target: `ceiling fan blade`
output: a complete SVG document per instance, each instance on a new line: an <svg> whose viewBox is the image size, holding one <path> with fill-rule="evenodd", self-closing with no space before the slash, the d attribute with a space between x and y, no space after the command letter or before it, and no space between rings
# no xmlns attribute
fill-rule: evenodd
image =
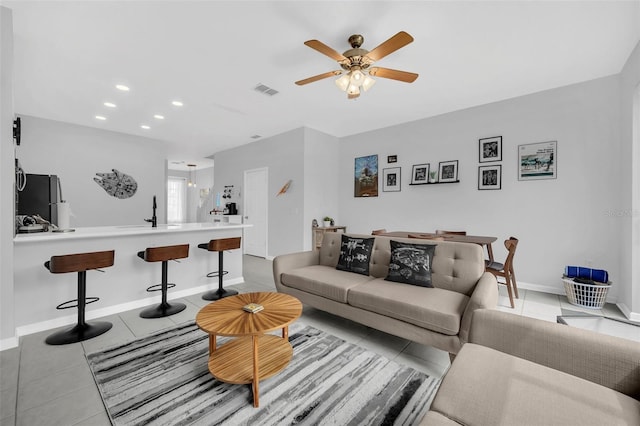
<svg viewBox="0 0 640 426"><path fill-rule="evenodd" d="M369 69L369 75L377 77L387 78L409 83L413 82L418 78L418 74L386 68L377 67L373 67Z"/></svg>
<svg viewBox="0 0 640 426"><path fill-rule="evenodd" d="M345 62L349 62L347 58L335 50L330 47L319 41L314 39L315 40L307 40L304 44L333 59L340 63Z"/></svg>
<svg viewBox="0 0 640 426"><path fill-rule="evenodd" d="M342 72L337 70L336 71L332 71L321 74L301 80L295 82L295 84L300 86L303 85L307 84L320 80L334 76L340 75Z"/></svg>
<svg viewBox="0 0 640 426"><path fill-rule="evenodd" d="M375 62L412 42L414 40L412 36L402 30L372 50L366 55L371 61Z"/></svg>

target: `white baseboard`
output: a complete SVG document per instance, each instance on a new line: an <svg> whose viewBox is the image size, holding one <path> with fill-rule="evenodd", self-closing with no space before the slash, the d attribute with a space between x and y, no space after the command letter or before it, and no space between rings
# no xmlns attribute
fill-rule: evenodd
<svg viewBox="0 0 640 426"><path fill-rule="evenodd" d="M17 336L13 337L12 337L0 340L0 351L3 351L9 349L14 348L18 346L19 340Z"/></svg>
<svg viewBox="0 0 640 426"><path fill-rule="evenodd" d="M625 316L628 319L635 322L640 322L640 313L632 312L626 305L626 304L621 302L617 304L617 306Z"/></svg>
<svg viewBox="0 0 640 426"><path fill-rule="evenodd" d="M276 256L266 256L265 259L271 261L273 261L275 257Z"/></svg>
<svg viewBox="0 0 640 426"><path fill-rule="evenodd" d="M15 338L5 339L7 340L16 339L15 346L17 346L19 337L64 326L76 324L77 318L77 314L67 316L17 327ZM100 318L130 310L142 308L157 303L158 297L149 297L141 299L86 312L86 319L89 320ZM173 300L216 289L218 286L205 285L177 291L168 294L168 299ZM243 277L239 277L223 281L225 287L245 282ZM5 341L0 341L1 344Z"/></svg>
<svg viewBox="0 0 640 426"><path fill-rule="evenodd" d="M518 281L517 284L518 288L521 289L536 291L545 293L561 295L566 296L566 293L563 287L544 285L522 282ZM606 303L616 304L618 298L607 295Z"/></svg>

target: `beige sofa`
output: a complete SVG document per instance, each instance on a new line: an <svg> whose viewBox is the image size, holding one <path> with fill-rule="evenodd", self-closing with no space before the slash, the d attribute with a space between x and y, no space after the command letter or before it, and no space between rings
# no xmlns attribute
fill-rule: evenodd
<svg viewBox="0 0 640 426"><path fill-rule="evenodd" d="M497 282L493 275L485 272L483 252L481 246L473 244L376 236L372 251L368 276L335 269L340 253L341 233L326 233L320 250L276 256L273 263L274 280L278 291L295 296L307 305L410 340L442 349L455 355L467 339L473 311L480 308L495 308L498 299ZM407 243L436 245L432 267L432 281L434 289L383 280L388 272L391 253L390 239ZM372 236L357 236L368 238Z"/></svg>
<svg viewBox="0 0 640 426"><path fill-rule="evenodd" d="M422 425L612 425L640 425L640 343L567 326L493 310L477 310L474 314L469 340L460 351L446 374Z"/></svg>

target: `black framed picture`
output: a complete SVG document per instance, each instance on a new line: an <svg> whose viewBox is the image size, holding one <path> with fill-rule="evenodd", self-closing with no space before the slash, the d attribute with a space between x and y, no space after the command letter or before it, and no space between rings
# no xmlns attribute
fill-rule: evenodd
<svg viewBox="0 0 640 426"><path fill-rule="evenodd" d="M391 155L387 157L387 162L390 163L396 163L397 161L397 155Z"/></svg>
<svg viewBox="0 0 640 426"><path fill-rule="evenodd" d="M479 166L478 171L478 190L501 190L501 165L489 165L487 166Z"/></svg>
<svg viewBox="0 0 640 426"><path fill-rule="evenodd" d="M485 138L479 140L479 163L487 162L502 161L502 136L495 136L497 137Z"/></svg>
<svg viewBox="0 0 640 426"><path fill-rule="evenodd" d="M387 168L383 169L383 192L397 192L401 191L401 167L395 167L393 168Z"/></svg>
<svg viewBox="0 0 640 426"><path fill-rule="evenodd" d="M430 166L429 163L413 165L411 183L412 185L423 184L428 183L428 179Z"/></svg>
<svg viewBox="0 0 640 426"><path fill-rule="evenodd" d="M458 182L458 160L451 160L453 161L439 162L439 182Z"/></svg>

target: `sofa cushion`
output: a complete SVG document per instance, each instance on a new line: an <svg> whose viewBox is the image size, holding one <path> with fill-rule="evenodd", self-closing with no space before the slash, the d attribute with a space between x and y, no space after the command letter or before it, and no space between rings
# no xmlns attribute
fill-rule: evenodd
<svg viewBox="0 0 640 426"><path fill-rule="evenodd" d="M320 265L314 265L296 269L286 272L281 275L281 283L287 286L343 303L347 303L347 294L350 289L361 284L372 280L372 277L358 274L349 273L337 270L331 267Z"/></svg>
<svg viewBox="0 0 640 426"><path fill-rule="evenodd" d="M363 238L344 235L341 236L341 241L340 254L336 268L343 271L352 272L365 275L369 275L369 265L372 249L374 242L374 238Z"/></svg>
<svg viewBox="0 0 640 426"><path fill-rule="evenodd" d="M437 332L448 335L457 335L459 331L461 318L470 297L457 292L435 288L429 288L385 281L384 279L375 279L349 289L347 297L348 303L353 306L410 323Z"/></svg>
<svg viewBox="0 0 640 426"><path fill-rule="evenodd" d="M431 268L435 249L435 245L415 244L406 243L390 240L391 252L388 276L385 279L389 281L415 285L426 287L433 287L431 283Z"/></svg>
<svg viewBox="0 0 640 426"><path fill-rule="evenodd" d="M563 425L567 424L586 425L640 424L640 402L604 386L519 358L479 345L466 343L458 354L444 378L430 409L458 422L467 425Z"/></svg>

